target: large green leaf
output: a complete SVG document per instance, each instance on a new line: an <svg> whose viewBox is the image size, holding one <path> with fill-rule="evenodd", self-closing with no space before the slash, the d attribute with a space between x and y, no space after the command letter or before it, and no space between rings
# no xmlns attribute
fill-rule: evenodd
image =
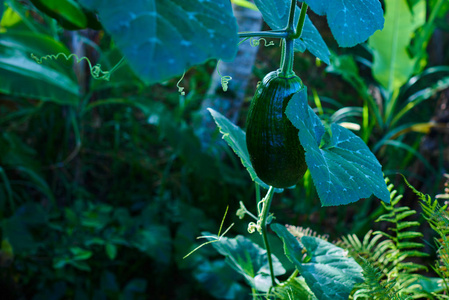
<svg viewBox="0 0 449 300"><path fill-rule="evenodd" d="M244 131L218 112L210 108L208 109L215 121L220 130L223 135L223 138L233 150L240 158L242 163L247 170L250 175L252 180L265 188L269 189L269 186L259 179L255 172L250 160L249 155L247 148L246 141L246 135Z"/></svg>
<svg viewBox="0 0 449 300"><path fill-rule="evenodd" d="M218 58L226 60L233 59L237 51L238 38L236 21L233 15L230 1L226 0L140 0L132 1L110 0L79 0L87 8L97 11L104 28L110 33L117 46L122 52L135 72L147 83L159 82L180 74L193 65L201 63L212 58Z"/></svg>
<svg viewBox="0 0 449 300"><path fill-rule="evenodd" d="M267 252L252 241L240 235L234 238L230 238L222 237L218 240L218 236L212 235L208 233L203 234L208 237L209 241L215 241L211 243L218 252L226 257L226 261L230 266L244 277L252 287L260 291L268 291L271 286L271 280ZM273 271L275 276L281 275L285 274L285 270L277 258L272 254Z"/></svg>
<svg viewBox="0 0 449 300"><path fill-rule="evenodd" d="M410 57L408 50L414 31L425 23L426 13L425 8L426 4L424 0L417 1L413 7L413 11L410 10L406 0L385 0L386 9L384 29L375 33L369 40L369 45L373 50L373 65L372 69L373 75L379 83L391 93L398 90L409 78L412 74L416 63L416 58Z"/></svg>
<svg viewBox="0 0 449 300"><path fill-rule="evenodd" d="M336 124L331 125L331 133L325 133L325 129L319 118L307 104L307 89L306 88L293 96L286 109L286 115L295 127L299 129L298 135L305 152L306 161L323 206L328 206L346 204L368 197L373 194L389 204L390 195L383 178L380 164L363 141L349 130Z"/></svg>
<svg viewBox="0 0 449 300"><path fill-rule="evenodd" d="M307 49L314 55L326 63L330 65L330 53L328 48L317 29L316 28L307 16L306 17L302 34L300 38L295 40L295 51L303 52ZM255 3L262 14L265 22L274 30L276 30L285 28L288 22L288 17L291 0L255 0ZM297 6L295 13L295 22L297 22L299 18L299 9Z"/></svg>
<svg viewBox="0 0 449 300"><path fill-rule="evenodd" d="M68 53L68 49L61 44L49 36L33 32L24 31L22 32L16 32L0 34L0 92L7 94L54 102L61 104L77 104L79 100L79 87L72 69L65 63L48 61L39 65L30 55L32 53L39 57L50 53L59 52Z"/></svg>
<svg viewBox="0 0 449 300"><path fill-rule="evenodd" d="M355 284L363 282L362 269L353 258L349 257L347 251L319 238L308 236L303 236L299 242L285 227L279 224L274 224L270 226L284 242L284 249L286 254L296 267L304 278L308 286L319 300L345 300L347 299ZM306 256L302 253L306 250Z"/></svg>
<svg viewBox="0 0 449 300"><path fill-rule="evenodd" d="M326 15L328 23L333 35L338 43L342 47L352 47L368 39L372 34L378 30L382 30L384 23L383 11L379 0L335 0L331 1L313 0L302 0L307 3L313 11L320 15ZM395 2L400 0L391 0Z"/></svg>
<svg viewBox="0 0 449 300"><path fill-rule="evenodd" d="M87 27L87 18L79 4L73 0L30 0L37 8L51 17L55 19L63 26L65 26L69 29L82 29Z"/></svg>

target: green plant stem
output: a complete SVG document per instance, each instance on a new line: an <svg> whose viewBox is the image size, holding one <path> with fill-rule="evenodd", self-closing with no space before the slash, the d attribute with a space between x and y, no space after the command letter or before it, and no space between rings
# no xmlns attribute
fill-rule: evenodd
<svg viewBox="0 0 449 300"><path fill-rule="evenodd" d="M284 49L282 54L283 54L282 58L281 71L279 75L281 77L289 78L290 77L294 76L295 74L293 70L294 54L294 40L288 39L284 39L283 48Z"/></svg>
<svg viewBox="0 0 449 300"><path fill-rule="evenodd" d="M287 23L286 31L290 32L294 31L294 15L295 13L297 0L292 0L291 2L289 14L288 25Z"/></svg>
<svg viewBox="0 0 449 300"><path fill-rule="evenodd" d="M266 222L268 217L270 207L274 192L274 188L270 186L270 187L263 201L263 206L261 214L261 221L260 225L261 227L261 231L267 254L268 261L270 270L270 274L272 282L272 286L276 285L274 273L270 247L268 239L267 230L267 226Z"/></svg>
<svg viewBox="0 0 449 300"><path fill-rule="evenodd" d="M258 183L255 183L256 195L257 211L257 213L258 217L261 213L260 208L259 210L260 194L260 187Z"/></svg>
<svg viewBox="0 0 449 300"><path fill-rule="evenodd" d="M289 15L289 19L286 31L289 35L284 39L283 48L281 62L281 69L280 76L288 78L294 76L295 74L293 70L294 56L294 40L300 37L302 33L306 16L308 5L304 3L302 5L298 23L295 31L294 18L296 7L296 0L292 0Z"/></svg>
<svg viewBox="0 0 449 300"><path fill-rule="evenodd" d="M290 37L288 38L295 39L299 38L302 34L302 33L304 26L308 5L305 3L303 3L301 7L301 10L299 20L296 29L295 33Z"/></svg>
<svg viewBox="0 0 449 300"><path fill-rule="evenodd" d="M4 169L0 166L0 177L2 180L5 187L6 192L7 196L10 206L11 211L14 212L16 211L16 208L13 197L13 192L11 187L10 182Z"/></svg>
<svg viewBox="0 0 449 300"><path fill-rule="evenodd" d="M286 38L288 35L288 33L284 30L280 31L262 31L256 32L258 31L250 32L242 32L238 33L239 38L257 37L272 38Z"/></svg>
<svg viewBox="0 0 449 300"><path fill-rule="evenodd" d="M252 296L253 300L257 300L257 292L255 288L252 288Z"/></svg>
<svg viewBox="0 0 449 300"><path fill-rule="evenodd" d="M298 275L299 273L298 269L295 269L293 273L291 275L287 280L288 281L295 279Z"/></svg>
<svg viewBox="0 0 449 300"><path fill-rule="evenodd" d="M293 280L297 277L299 273L298 269L295 269L293 273L290 275L288 279L283 282L278 285L280 286L288 286Z"/></svg>

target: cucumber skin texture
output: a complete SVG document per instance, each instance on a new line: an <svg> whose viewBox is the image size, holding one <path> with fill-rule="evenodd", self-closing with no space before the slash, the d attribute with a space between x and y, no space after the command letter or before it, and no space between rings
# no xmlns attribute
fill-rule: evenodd
<svg viewBox="0 0 449 300"><path fill-rule="evenodd" d="M286 188L296 185L303 176L307 169L305 161L304 150L298 138L298 129L294 127L285 114L285 110L289 101L295 93L298 93L303 87L301 79L297 76L286 78L278 76L280 70L276 70L266 75L263 80L258 86L250 105L247 122L246 142L251 162L256 173L261 180L267 184L277 188Z"/></svg>

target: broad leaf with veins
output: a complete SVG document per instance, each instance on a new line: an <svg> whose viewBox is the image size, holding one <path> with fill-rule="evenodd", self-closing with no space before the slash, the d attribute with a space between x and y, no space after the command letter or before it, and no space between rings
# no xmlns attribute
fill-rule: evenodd
<svg viewBox="0 0 449 300"><path fill-rule="evenodd" d="M328 23L333 35L338 43L342 47L352 47L367 40L374 32L383 28L384 21L382 8L379 0L334 0L330 1L318 0L298 0L307 3L313 11L320 15L326 15ZM281 29L286 27L291 0L255 0L255 3L263 15L264 19L272 29ZM313 24L306 21L304 25L304 32L300 39L295 41L295 50L302 52L306 48L316 56L327 63L330 55L326 45ZM295 25L299 15L298 12L300 8L296 8ZM306 34L307 31L315 33L312 35Z"/></svg>
<svg viewBox="0 0 449 300"><path fill-rule="evenodd" d="M303 30L301 37L295 40L294 46L296 51L304 52L306 49L321 60L330 65L330 53L328 48L317 29L316 28L307 16L306 17ZM254 2L262 14L265 22L269 25L271 29L276 30L285 28L288 22L288 17L291 0L255 0ZM295 23L297 23L299 16L299 8L296 6L295 17Z"/></svg>
<svg viewBox="0 0 449 300"><path fill-rule="evenodd" d="M334 0L330 1L314 0L301 0L299 1L307 3L314 12L320 15L326 15L328 23L333 35L338 43L342 47L351 47L365 41L377 30L382 30L384 22L382 7L379 0Z"/></svg>
<svg viewBox="0 0 449 300"><path fill-rule="evenodd" d="M306 236L301 237L300 241L294 236L283 226L279 224L271 224L271 229L280 237L284 244L284 251L289 260L293 263L305 280L308 286L319 300L346 300L356 284L364 281L362 274L362 269L353 258L349 257L347 251L321 239L316 237Z"/></svg>
<svg viewBox="0 0 449 300"><path fill-rule="evenodd" d="M381 166L374 155L360 138L347 129L335 124L331 125L331 135L327 134L319 118L307 104L307 92L305 87L301 92L293 96L288 105L285 113L294 126L299 129L298 137L305 151L306 162L310 172L323 206L333 206L351 203L363 198L367 198L373 194L385 202L389 203L390 195L383 177Z"/></svg>
<svg viewBox="0 0 449 300"><path fill-rule="evenodd" d="M112 37L117 46L125 56L132 68L139 77L147 83L153 83L163 81L180 74L193 65L202 63L211 58L230 60L236 55L238 42L237 25L229 0L136 0L132 1L110 0L79 0L80 3L89 9L97 11L101 22L106 30Z"/></svg>

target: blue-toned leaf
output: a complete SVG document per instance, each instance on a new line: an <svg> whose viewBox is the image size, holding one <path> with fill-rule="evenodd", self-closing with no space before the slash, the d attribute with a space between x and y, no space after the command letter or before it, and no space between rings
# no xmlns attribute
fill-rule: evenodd
<svg viewBox="0 0 449 300"><path fill-rule="evenodd" d="M315 237L305 236L300 239L306 249L308 257L312 258L306 263L301 264L300 271L305 280L318 299L325 300L335 300L339 299L346 300L356 283L360 283L364 281L362 274L362 268L357 264L353 258L349 257L347 251L328 242Z"/></svg>
<svg viewBox="0 0 449 300"><path fill-rule="evenodd" d="M295 236L289 233L286 227L281 225L277 223L273 223L270 227L279 237L282 241L284 245L284 252L288 259L296 266L302 264L303 252L302 254L303 247L298 241Z"/></svg>
<svg viewBox="0 0 449 300"><path fill-rule="evenodd" d="M268 190L269 186L259 179L255 172L253 167L250 161L249 154L247 149L246 140L246 133L240 128L234 124L225 117L218 112L210 108L208 109L215 121L220 130L223 135L223 138L233 150L236 154L240 158L243 165L247 170L251 177L251 179Z"/></svg>
<svg viewBox="0 0 449 300"><path fill-rule="evenodd" d="M290 0L253 0L259 10L262 14L264 21L269 25L272 30L276 30L285 28L287 26L289 14L289 10L291 2ZM297 21L299 17L299 14L295 13L295 21Z"/></svg>
<svg viewBox="0 0 449 300"><path fill-rule="evenodd" d="M286 109L286 115L295 127L299 129L299 139L305 150L306 161L323 206L329 206L346 204L354 202L362 198L367 198L373 194L385 202L389 203L390 195L385 183L379 162L362 140L350 131L336 124L331 125L331 134L325 133L325 129L319 118L307 104L307 91L305 89L299 93L293 96Z"/></svg>
<svg viewBox="0 0 449 300"><path fill-rule="evenodd" d="M307 49L314 55L324 62L330 65L330 53L328 48L317 29L316 28L307 16L306 17L303 30L301 37L295 41L295 51L303 52ZM291 2L290 0L255 0L255 4L261 12L265 21L273 30L278 30L287 27L289 10ZM295 17L295 22L297 22L299 18L299 13L300 9L296 6Z"/></svg>
<svg viewBox="0 0 449 300"><path fill-rule="evenodd" d="M319 300L345 300L347 299L355 284L363 282L362 269L353 258L349 257L345 250L319 238L307 236L303 236L299 241L283 226L279 224L273 224L271 227L275 232L284 242L284 249L286 254L294 264L304 278L308 286Z"/></svg>
<svg viewBox="0 0 449 300"><path fill-rule="evenodd" d="M103 26L113 38L117 46L125 56L133 70L147 83L159 82L180 74L193 65L201 63L211 58L218 58L226 60L233 59L237 51L238 38L236 21L229 0L141 0L131 1L109 0L80 0L81 4L92 10L97 11L101 22Z"/></svg>
<svg viewBox="0 0 449 300"><path fill-rule="evenodd" d="M314 55L324 62L329 65L330 63L330 52L326 44L316 28L308 17L306 17L301 37L295 40L295 51L305 52L300 49L305 48L308 50Z"/></svg>
<svg viewBox="0 0 449 300"><path fill-rule="evenodd" d="M313 11L320 15L326 15L329 27L336 40L341 47L351 47L367 40L374 32L383 28L384 20L381 4L379 0L335 0L331 1L313 0L304 0L303 2L307 3Z"/></svg>
<svg viewBox="0 0 449 300"><path fill-rule="evenodd" d="M218 236L212 235L205 233L205 236L208 236L209 241L215 241L211 243L218 252L226 257L226 262L246 279L251 286L260 291L268 291L271 285L271 280L267 252L252 241L240 235L234 238L221 237L218 241ZM285 270L277 258L277 257L272 254L273 271L275 276L281 275L285 274Z"/></svg>

